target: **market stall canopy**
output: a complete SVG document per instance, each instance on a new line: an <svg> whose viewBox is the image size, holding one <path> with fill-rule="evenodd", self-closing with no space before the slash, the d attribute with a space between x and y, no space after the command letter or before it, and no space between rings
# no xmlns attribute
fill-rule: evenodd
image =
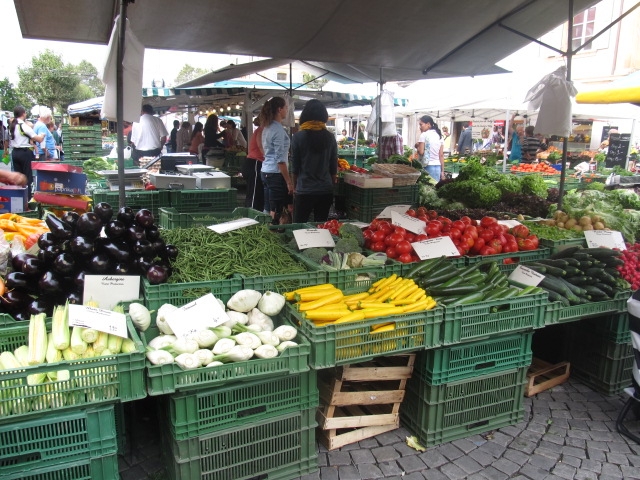
<svg viewBox="0 0 640 480"><path fill-rule="evenodd" d="M102 96L93 98L80 102L74 104L70 104L67 108L67 113L71 116L76 116L90 114L99 114L102 108L104 97Z"/></svg>
<svg viewBox="0 0 640 480"><path fill-rule="evenodd" d="M588 104L632 103L636 105L640 106L640 71L636 71L618 80L611 82L610 84L591 91L580 92L576 97L577 103Z"/></svg>
<svg viewBox="0 0 640 480"><path fill-rule="evenodd" d="M567 2L553 0L479 0L458 5L432 0L406 0L400 4L386 0L324 0L320 2L301 2L297 0L280 0L276 2L234 2L203 0L191 0L185 9L185 3L172 0L137 0L128 6L128 16L133 32L146 48L233 54L305 61L354 81L403 81L430 78L483 75L504 72L496 63L564 22L568 14ZM14 0L23 38L30 38L104 44L108 42L113 22L118 10L120 0ZM576 13L596 4L599 0L573 0ZM517 30L530 38L512 32Z"/></svg>

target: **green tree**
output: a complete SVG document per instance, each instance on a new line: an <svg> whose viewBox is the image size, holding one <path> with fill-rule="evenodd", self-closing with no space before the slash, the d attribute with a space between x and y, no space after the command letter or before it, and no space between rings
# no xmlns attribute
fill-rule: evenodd
<svg viewBox="0 0 640 480"><path fill-rule="evenodd" d="M80 93L83 98L77 99L80 101L104 95L105 85L98 76L98 72L95 66L86 60L83 60L76 66L74 68L78 76L81 87L88 87L86 88L80 88Z"/></svg>
<svg viewBox="0 0 640 480"><path fill-rule="evenodd" d="M192 80L212 71L213 70L190 66L189 64L185 64L179 72L174 81L174 85L179 85L188 81Z"/></svg>
<svg viewBox="0 0 640 480"><path fill-rule="evenodd" d="M6 76L5 79L0 81L0 110L13 111L16 105L23 105L26 107L31 107L31 104L25 105L24 98L21 98L20 94Z"/></svg>
<svg viewBox="0 0 640 480"><path fill-rule="evenodd" d="M307 84L308 87L312 89L321 90L322 88L329 81L326 79L319 79L313 75L307 72L303 72L303 83Z"/></svg>

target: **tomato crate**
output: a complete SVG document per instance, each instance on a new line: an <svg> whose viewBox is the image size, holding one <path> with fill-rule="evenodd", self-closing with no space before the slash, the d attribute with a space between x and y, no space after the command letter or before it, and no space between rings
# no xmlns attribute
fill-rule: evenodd
<svg viewBox="0 0 640 480"><path fill-rule="evenodd" d="M169 198L169 203L161 206L169 206L175 208L178 212L183 213L200 212L208 209L211 211L226 211L230 212L238 206L237 201L237 190L233 188L231 189L197 190L171 190L167 191Z"/></svg>
<svg viewBox="0 0 640 480"><path fill-rule="evenodd" d="M125 202L126 206L130 207L135 211L141 209L148 209L158 218L160 208L169 206L169 191L165 190L155 190L151 191L143 190L125 191L126 198ZM94 205L100 202L106 202L116 208L119 203L119 192L107 190L95 190L92 195Z"/></svg>
<svg viewBox="0 0 640 480"><path fill-rule="evenodd" d="M548 303L547 295L543 293L531 295L486 301L466 305L444 306L444 316L442 345L447 345L485 338L498 334L541 328L544 326L544 320L545 308Z"/></svg>
<svg viewBox="0 0 640 480"><path fill-rule="evenodd" d="M59 465L47 467L30 469L28 472L19 472L2 475L3 480L66 480L70 479L77 480L113 480L119 478L118 454L112 454L96 458L92 458L84 460L69 462Z"/></svg>
<svg viewBox="0 0 640 480"><path fill-rule="evenodd" d="M418 353L415 365L415 373L421 377L423 381L431 385L437 385L467 379L482 374L491 374L508 369L525 367L532 363L532 346L533 331L513 334L503 335L464 344L437 348Z"/></svg>
<svg viewBox="0 0 640 480"><path fill-rule="evenodd" d="M617 291L613 299L606 300L598 302L594 302L566 307L560 302L551 302L547 304L544 321L545 325L556 324L570 322L596 316L601 316L606 313L621 312L626 312L627 308L627 301L632 294L628 289L621 291Z"/></svg>
<svg viewBox="0 0 640 480"><path fill-rule="evenodd" d="M213 212L208 209L200 212L181 213L172 207L164 207L159 209L159 226L166 229L179 228L189 228L200 225L207 226L225 222L230 220L242 218L250 218L258 221L259 223L267 225L271 223L272 219L269 215L250 208L240 207L235 208L232 212L227 211Z"/></svg>
<svg viewBox="0 0 640 480"><path fill-rule="evenodd" d="M582 238L574 238L555 240L540 238L539 241L539 245L546 248L550 248L550 253L553 254L558 252L566 248L575 246L579 246L586 247L587 245L586 240L583 236Z"/></svg>
<svg viewBox="0 0 640 480"><path fill-rule="evenodd" d="M31 470L60 465L79 460L86 460L112 454L117 454L117 441L113 404L98 407L62 412L51 412L39 418L0 426L0 477L4 478L8 474L21 472L23 475Z"/></svg>
<svg viewBox="0 0 640 480"><path fill-rule="evenodd" d="M482 261L495 261L498 265L499 269L504 272L512 272L521 263L538 260L545 259L550 256L550 251L547 247L535 250L504 253L493 255L479 256L466 256L466 265L470 266Z"/></svg>
<svg viewBox="0 0 640 480"><path fill-rule="evenodd" d="M576 328L580 327L588 330L594 334L599 336L604 339L619 344L631 342L631 336L629 326L629 315L627 311L615 313L587 319L581 322L574 324Z"/></svg>
<svg viewBox="0 0 640 480"><path fill-rule="evenodd" d="M128 335L134 342L137 351L130 353L123 353L115 355L87 358L0 371L0 399L12 399L6 402L0 400L0 425L6 424L41 415L50 411L70 410L102 403L120 401L131 401L146 397L144 380L145 358L145 349L130 319L127 318ZM13 351L20 346L28 344L29 322L21 322L14 326L0 328L0 351ZM29 376L35 374L45 374L53 371L68 371L70 379L31 385L27 382ZM51 322L47 321L47 330L51 331Z"/></svg>
<svg viewBox="0 0 640 480"><path fill-rule="evenodd" d="M191 480L197 479L208 480L253 479L286 480L300 477L317 470L317 458L315 434L315 408L268 418L249 424L242 428L231 428L211 435L195 437L179 441L171 438L166 433L162 435L165 463L170 479Z"/></svg>
<svg viewBox="0 0 640 480"><path fill-rule="evenodd" d="M173 438L177 440L184 440L192 437L205 435L229 428L240 428L257 421L274 416L317 407L319 403L316 370L309 370L308 372L282 376L270 379L242 383L163 396L163 410L167 418Z"/></svg>
<svg viewBox="0 0 640 480"><path fill-rule="evenodd" d="M348 323L318 327L304 318L292 305L287 304L284 309L290 320L311 343L310 367L319 369L371 360L375 357L415 351L441 346L442 309L438 307L431 310L376 318ZM371 334L373 327L382 323L391 323L395 325L393 330Z"/></svg>
<svg viewBox="0 0 640 480"><path fill-rule="evenodd" d="M409 380L405 397L400 410L402 424L413 434L416 435L423 446L428 447L492 430L519 422L523 419L523 396L526 383L527 368L523 367L489 375L484 375L436 386L429 385L420 378L414 377Z"/></svg>
<svg viewBox="0 0 640 480"><path fill-rule="evenodd" d="M201 367L191 370L184 370L174 363L161 365L154 365L147 361L147 373L146 384L149 395L162 395L170 393L213 387L223 387L240 382L263 380L274 380L280 376L297 374L309 371L309 356L311 348L308 340L299 331L297 337L293 340L299 345L287 348L275 358L263 359L254 358L243 362L233 362L213 367ZM155 314L152 314L152 326L142 333L142 342L146 348L149 341L161 333L155 325ZM281 312L277 317L272 317L276 325L290 325ZM226 303L231 295L216 297Z"/></svg>
<svg viewBox="0 0 640 480"><path fill-rule="evenodd" d="M209 293L212 293L215 297L222 296L229 297L243 288L242 283L242 279L238 276L231 277L233 278L214 281L188 282L182 283L166 283L153 285L145 278L142 279L143 294L146 306L151 310L156 310L164 304L169 303L176 306L181 306Z"/></svg>

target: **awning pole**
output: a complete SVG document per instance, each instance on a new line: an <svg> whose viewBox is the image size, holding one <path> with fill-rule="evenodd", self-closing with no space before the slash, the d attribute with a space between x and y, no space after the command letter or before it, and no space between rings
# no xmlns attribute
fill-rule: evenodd
<svg viewBox="0 0 640 480"><path fill-rule="evenodd" d="M378 100L376 104L377 124L378 127L377 132L378 132L376 153L379 161L380 161L381 149L381 144L380 146L381 140L382 125L381 112L381 99L383 88L382 68L380 68L379 92L378 96Z"/></svg>
<svg viewBox="0 0 640 480"><path fill-rule="evenodd" d="M123 105L124 101L123 70L123 65L125 45L127 5L130 0L120 0L120 11L118 20L119 24L119 37L117 51L116 97L117 144L118 166L118 176L119 208L124 207L126 202L124 172L124 146Z"/></svg>
<svg viewBox="0 0 640 480"><path fill-rule="evenodd" d="M357 116L357 120L355 137L354 158L354 165L356 162L358 149L358 145L360 128L360 115L358 112Z"/></svg>
<svg viewBox="0 0 640 480"><path fill-rule="evenodd" d="M506 173L507 157L507 153L509 142L509 118L510 110L508 109L506 110L505 129L505 133L504 135L505 139L505 143L503 149L503 173Z"/></svg>
<svg viewBox="0 0 640 480"><path fill-rule="evenodd" d="M567 82L571 82L571 73L573 50L572 40L574 3L573 0L569 0L568 25L568 31L567 44L568 46L566 55L567 59L566 78ZM559 190L559 198L557 208L558 210L562 210L566 171L566 166L568 151L568 135L565 135L563 139L563 147L561 171Z"/></svg>

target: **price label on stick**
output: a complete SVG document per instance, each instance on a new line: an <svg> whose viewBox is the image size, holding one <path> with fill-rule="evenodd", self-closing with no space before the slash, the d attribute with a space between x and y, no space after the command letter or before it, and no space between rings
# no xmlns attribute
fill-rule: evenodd
<svg viewBox="0 0 640 480"><path fill-rule="evenodd" d="M395 211L391 213L391 220L393 225L399 226L405 228L406 230L415 234L421 234L425 233L426 223L418 218L412 217L408 215L399 213Z"/></svg>
<svg viewBox="0 0 640 480"><path fill-rule="evenodd" d="M446 236L444 237L439 237L427 239L423 241L412 243L413 248L420 259L422 260L444 256L451 257L460 255L460 254L450 237Z"/></svg>
<svg viewBox="0 0 640 480"><path fill-rule="evenodd" d="M497 223L501 225L505 225L509 228L513 228L521 224L519 221L515 220L498 220L498 222Z"/></svg>
<svg viewBox="0 0 640 480"><path fill-rule="evenodd" d="M238 219L222 223L210 226L208 228L215 232L220 234L228 232L234 230L247 227L253 225L260 223L254 219L246 218Z"/></svg>
<svg viewBox="0 0 640 480"><path fill-rule="evenodd" d="M410 209L410 205L396 205L392 206L388 206L376 217L379 218L391 218L392 212L395 212L403 214L407 212L406 211Z"/></svg>
<svg viewBox="0 0 640 480"><path fill-rule="evenodd" d="M613 249L616 248L622 250L626 250L625 243L621 233L619 231L603 230L589 230L584 232L588 247L592 248L605 247Z"/></svg>
<svg viewBox="0 0 640 480"><path fill-rule="evenodd" d="M93 329L121 337L127 338L128 336L125 314L84 305L69 304L69 325Z"/></svg>
<svg viewBox="0 0 640 480"><path fill-rule="evenodd" d="M516 283L517 283L529 286L537 286L544 279L544 275L522 265L518 265L514 271L509 275L508 279Z"/></svg>
<svg viewBox="0 0 640 480"><path fill-rule="evenodd" d="M329 230L325 229L300 229L293 231L293 233L299 249L301 250L313 247L320 247L331 248L335 246L335 243Z"/></svg>
<svg viewBox="0 0 640 480"><path fill-rule="evenodd" d="M210 293L189 303L170 313L167 317L167 322L171 328L178 337L188 335L204 329L215 327L230 320L223 307L213 295Z"/></svg>

